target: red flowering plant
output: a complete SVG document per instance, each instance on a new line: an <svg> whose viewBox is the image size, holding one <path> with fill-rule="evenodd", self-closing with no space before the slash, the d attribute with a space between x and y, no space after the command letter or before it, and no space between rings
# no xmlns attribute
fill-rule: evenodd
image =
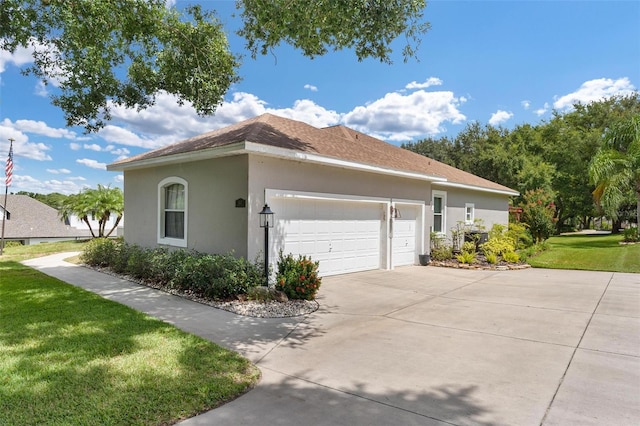
<svg viewBox="0 0 640 426"><path fill-rule="evenodd" d="M285 293L289 299L296 299L313 300L321 284L321 279L317 274L319 262L315 262L305 256L298 256L297 260L292 254L283 255L280 251L277 267L276 289Z"/></svg>

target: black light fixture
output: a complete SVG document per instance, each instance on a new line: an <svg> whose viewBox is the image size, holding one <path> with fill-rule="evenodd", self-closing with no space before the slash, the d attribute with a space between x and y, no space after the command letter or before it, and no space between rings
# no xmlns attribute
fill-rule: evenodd
<svg viewBox="0 0 640 426"><path fill-rule="evenodd" d="M264 228L265 232L264 241L264 251L265 261L264 265L265 281L265 286L269 287L268 286L269 282L269 228L273 228L274 224L273 222L274 212L269 208L268 204L265 204L261 212L259 213L260 217L260 227Z"/></svg>

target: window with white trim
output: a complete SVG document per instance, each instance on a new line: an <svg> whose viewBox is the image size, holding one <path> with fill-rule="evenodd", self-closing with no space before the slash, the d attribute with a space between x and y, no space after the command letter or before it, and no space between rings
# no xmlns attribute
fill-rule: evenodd
<svg viewBox="0 0 640 426"><path fill-rule="evenodd" d="M433 232L445 234L446 232L446 192L433 190L432 193L432 201L433 223L432 230Z"/></svg>
<svg viewBox="0 0 640 426"><path fill-rule="evenodd" d="M466 203L465 206L465 224L472 224L474 223L475 215L475 208L474 203Z"/></svg>
<svg viewBox="0 0 640 426"><path fill-rule="evenodd" d="M158 186L158 243L182 247L186 247L187 243L187 229L188 186L186 180L176 177L170 177L161 181Z"/></svg>

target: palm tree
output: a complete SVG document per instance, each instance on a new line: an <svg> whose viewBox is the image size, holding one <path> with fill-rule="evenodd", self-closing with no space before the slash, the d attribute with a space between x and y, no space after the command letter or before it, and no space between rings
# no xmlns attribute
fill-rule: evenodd
<svg viewBox="0 0 640 426"><path fill-rule="evenodd" d="M123 192L118 188L111 188L107 186L98 185L97 189L92 189L88 188L77 194L68 196L64 202L60 211L61 220L65 220L74 215L87 224L93 237L109 237L117 227L122 218L124 207ZM112 228L107 233L106 226L112 214L116 214L117 218ZM94 231L89 220L92 218L98 219L98 229Z"/></svg>
<svg viewBox="0 0 640 426"><path fill-rule="evenodd" d="M611 218L617 219L619 215L619 208L630 194L635 194L637 201L637 221L640 222L640 114L637 114L605 131L603 144L591 161L589 171L591 182L597 186L593 193L596 200ZM640 238L640 226L638 226L638 235Z"/></svg>

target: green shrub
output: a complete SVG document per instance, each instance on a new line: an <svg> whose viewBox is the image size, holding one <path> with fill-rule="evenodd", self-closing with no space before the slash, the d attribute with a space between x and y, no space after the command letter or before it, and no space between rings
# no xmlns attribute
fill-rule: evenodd
<svg viewBox="0 0 640 426"><path fill-rule="evenodd" d="M321 284L321 279L316 273L320 262L314 262L305 256L299 256L296 260L291 253L285 256L280 251L277 267L276 289L282 291L291 299L296 299L313 300Z"/></svg>
<svg viewBox="0 0 640 426"><path fill-rule="evenodd" d="M519 254L513 251L509 251L511 252L504 252L502 256L504 261L508 262L509 263L517 263L521 260Z"/></svg>
<svg viewBox="0 0 640 426"><path fill-rule="evenodd" d="M498 263L498 256L494 253L489 252L489 253L486 254L485 257L488 263L494 265Z"/></svg>
<svg viewBox="0 0 640 426"><path fill-rule="evenodd" d="M190 252L184 249L170 250L163 248L153 250L150 254L151 274L150 279L162 285L167 285L173 281L177 273L182 267L183 262L190 256Z"/></svg>
<svg viewBox="0 0 640 426"><path fill-rule="evenodd" d="M129 275L135 278L152 282L215 299L224 299L247 293L250 289L264 283L264 277L261 267L242 258L236 258L232 254L220 255L205 254L181 249L170 251L164 248L150 249L124 243L121 239L113 240L99 238L89 242L81 256L81 260L91 266L107 267L116 273Z"/></svg>
<svg viewBox="0 0 640 426"><path fill-rule="evenodd" d="M639 231L637 227L631 227L623 230L623 241L626 242L639 242L640 240L640 236Z"/></svg>
<svg viewBox="0 0 640 426"><path fill-rule="evenodd" d="M485 256L489 253L493 253L501 257L505 252L511 252L515 250L514 244L511 239L504 236L500 236L502 237L490 238L488 241L481 245L481 249Z"/></svg>
<svg viewBox="0 0 640 426"><path fill-rule="evenodd" d="M512 240L516 249L519 250L529 247L534 244L531 234L528 229L527 225L523 223L511 222L508 229L505 234L509 238Z"/></svg>
<svg viewBox="0 0 640 426"><path fill-rule="evenodd" d="M442 246L433 248L431 250L431 259L437 261L442 261L454 258L453 257L453 250L451 246L443 245Z"/></svg>
<svg viewBox="0 0 640 426"><path fill-rule="evenodd" d="M523 221L529 226L529 230L536 243L546 240L555 232L555 216L556 208L553 202L554 193L543 189L527 190L523 197L524 201L521 205L523 212Z"/></svg>
<svg viewBox="0 0 640 426"><path fill-rule="evenodd" d="M490 239L503 237L507 228L503 225L497 223L492 226L491 230L489 230L488 234L488 238Z"/></svg>
<svg viewBox="0 0 640 426"><path fill-rule="evenodd" d="M462 252L473 253L477 252L476 251L476 246L474 242L470 241L465 241L462 246Z"/></svg>
<svg viewBox="0 0 640 426"><path fill-rule="evenodd" d="M462 253L458 255L456 255L456 259L460 262L464 264L472 264L476 262L476 252L474 251L462 251Z"/></svg>
<svg viewBox="0 0 640 426"><path fill-rule="evenodd" d="M23 245L21 241L6 241L4 244L4 248L19 247Z"/></svg>
<svg viewBox="0 0 640 426"><path fill-rule="evenodd" d="M231 254L213 255L194 252L183 258L174 275L169 283L172 287L193 292L199 295L215 299L225 299L239 295L248 293L250 289L262 283L261 275L258 265L250 263L243 258L236 258Z"/></svg>
<svg viewBox="0 0 640 426"><path fill-rule="evenodd" d="M124 244L122 239L95 238L87 243L80 257L81 261L91 266L100 267L111 267L115 262L118 255L119 247Z"/></svg>

